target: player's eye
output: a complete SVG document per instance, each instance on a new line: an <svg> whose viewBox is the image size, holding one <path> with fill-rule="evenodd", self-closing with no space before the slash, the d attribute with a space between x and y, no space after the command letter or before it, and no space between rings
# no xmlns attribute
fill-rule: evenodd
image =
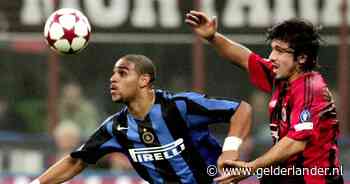
<svg viewBox="0 0 350 184"><path fill-rule="evenodd" d="M127 74L128 73L123 70L119 70L118 73L121 77L125 77Z"/></svg>
<svg viewBox="0 0 350 184"><path fill-rule="evenodd" d="M289 48L285 48L277 47L273 49L279 54L290 53L291 54L295 52Z"/></svg>
<svg viewBox="0 0 350 184"><path fill-rule="evenodd" d="M284 53L284 50L278 47L276 47L275 50L278 54Z"/></svg>

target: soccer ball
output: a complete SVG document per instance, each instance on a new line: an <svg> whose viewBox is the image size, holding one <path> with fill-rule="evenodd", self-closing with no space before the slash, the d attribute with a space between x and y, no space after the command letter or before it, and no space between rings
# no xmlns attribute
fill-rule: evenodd
<svg viewBox="0 0 350 184"><path fill-rule="evenodd" d="M48 44L51 48L59 53L68 54L74 54L84 49L87 45L90 37L91 31L91 27L87 18L79 11L75 9L69 8L64 8L56 11L50 15L45 24L44 31L44 35Z"/></svg>

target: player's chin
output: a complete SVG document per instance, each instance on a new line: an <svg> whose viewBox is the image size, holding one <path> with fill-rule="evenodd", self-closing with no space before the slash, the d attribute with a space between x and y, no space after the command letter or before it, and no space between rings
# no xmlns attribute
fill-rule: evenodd
<svg viewBox="0 0 350 184"><path fill-rule="evenodd" d="M278 81L284 81L288 80L288 77L284 76L278 76L280 77L275 77L275 80Z"/></svg>
<svg viewBox="0 0 350 184"><path fill-rule="evenodd" d="M276 80L280 80L282 77L280 75L276 74L275 77Z"/></svg>
<svg viewBox="0 0 350 184"><path fill-rule="evenodd" d="M276 73L275 78L277 80L282 80L286 78L283 74L279 73Z"/></svg>
<svg viewBox="0 0 350 184"><path fill-rule="evenodd" d="M121 98L116 96L113 96L112 94L111 98L113 102L121 102Z"/></svg>

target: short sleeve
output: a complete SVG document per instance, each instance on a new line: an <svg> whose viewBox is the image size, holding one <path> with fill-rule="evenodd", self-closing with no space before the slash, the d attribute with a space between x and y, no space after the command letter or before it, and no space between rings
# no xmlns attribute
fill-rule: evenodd
<svg viewBox="0 0 350 184"><path fill-rule="evenodd" d="M272 92L273 85L274 79L274 75L272 71L272 66L271 62L265 59L254 53L251 53L249 57L248 65L249 77L252 84L263 91L268 92Z"/></svg>
<svg viewBox="0 0 350 184"><path fill-rule="evenodd" d="M312 135L313 135L319 121L319 112L323 103L315 99L320 99L321 95L320 89L313 88L312 86L307 84L305 85L302 84L298 86L297 85L295 93L293 96L293 101L291 114L291 118L290 120L291 126L288 132L287 136L295 140L306 140L310 139Z"/></svg>
<svg viewBox="0 0 350 184"><path fill-rule="evenodd" d="M231 117L235 112L240 105L240 101L236 101L225 99L209 98L204 95L196 93L192 93L191 95L187 95L183 102L178 102L177 105L186 107L186 112L185 117L188 122L190 126L195 126L206 125L210 124L215 123L229 122Z"/></svg>
<svg viewBox="0 0 350 184"><path fill-rule="evenodd" d="M118 142L115 136L112 136L112 125L113 121L107 119L95 132L87 141L76 150L71 153L71 157L75 158L79 158L83 160L85 162L89 164L95 164L100 158L109 153L121 151L121 146Z"/></svg>

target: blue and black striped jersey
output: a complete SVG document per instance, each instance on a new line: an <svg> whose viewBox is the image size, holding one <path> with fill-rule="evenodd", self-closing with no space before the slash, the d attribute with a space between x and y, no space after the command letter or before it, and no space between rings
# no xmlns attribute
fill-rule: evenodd
<svg viewBox="0 0 350 184"><path fill-rule="evenodd" d="M119 112L107 118L86 143L82 145L79 149L71 153L72 157L81 159L88 163L96 163L98 159L110 152L121 152L126 154L138 174L149 183L164 183L205 184L213 182L213 176L207 175L207 167L210 165L215 165L218 158L221 153L221 146L209 132L208 125L212 123L224 122L228 122L238 107L240 102L208 98L204 95L198 93L190 92L173 94L166 91L156 90L156 99L154 104L144 120L135 119L128 111L126 107Z"/></svg>

